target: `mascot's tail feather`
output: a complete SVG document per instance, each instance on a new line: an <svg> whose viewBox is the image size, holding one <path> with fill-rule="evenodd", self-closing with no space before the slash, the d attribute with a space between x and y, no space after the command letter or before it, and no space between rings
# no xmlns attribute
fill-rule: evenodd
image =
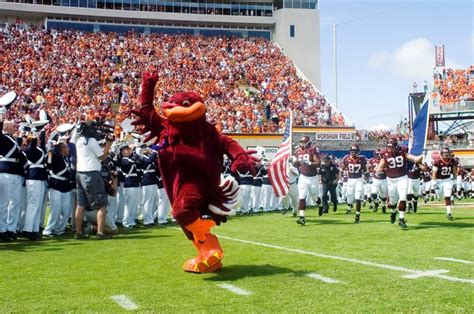
<svg viewBox="0 0 474 314"><path fill-rule="evenodd" d="M230 216L235 215L236 211L236 207L238 203L239 199L239 186L233 177L229 177L222 180L219 187L223 196L225 197L225 201L221 204L209 204L208 208L212 213L223 216Z"/></svg>

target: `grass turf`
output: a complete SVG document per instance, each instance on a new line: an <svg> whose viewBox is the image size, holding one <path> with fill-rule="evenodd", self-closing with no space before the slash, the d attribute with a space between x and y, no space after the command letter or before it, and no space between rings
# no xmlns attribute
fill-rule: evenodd
<svg viewBox="0 0 474 314"><path fill-rule="evenodd" d="M159 312L429 312L474 312L474 284L449 281L432 277L413 279L402 278L404 272L264 247L224 238L220 240L225 252L224 267L219 273L199 275L184 273L181 268L183 261L195 255L192 245L176 227L157 227L126 231L110 240L100 241L93 239L80 241L65 237L32 242L24 240L10 243L0 243L0 312L118 312L125 311L109 298L114 295L126 295L138 305L138 311ZM360 225L353 224L354 215L346 215L343 207L337 212L318 217L315 209L308 210L306 227L298 226L290 214L271 213L232 218L230 222L214 229L217 235L268 244L418 270L450 270L444 275L472 280L474 276L474 265L437 260L433 257L447 257L474 261L473 235L474 221L474 208L465 201L456 204L453 214L456 221L447 221L443 206L420 206L418 214L407 214L408 230L402 230L395 224L389 224L389 214L373 213L363 208ZM221 283L229 283L253 293L247 296L238 295L216 286ZM306 277L307 273L316 273L342 282L331 284Z"/></svg>

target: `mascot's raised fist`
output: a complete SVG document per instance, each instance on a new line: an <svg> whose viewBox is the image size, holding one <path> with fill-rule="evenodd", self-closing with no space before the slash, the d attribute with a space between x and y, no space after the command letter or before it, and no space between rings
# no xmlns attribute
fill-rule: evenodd
<svg viewBox="0 0 474 314"><path fill-rule="evenodd" d="M143 73L141 89L140 102L143 105L153 104L154 94L154 90L159 78L157 72L149 72L147 71Z"/></svg>

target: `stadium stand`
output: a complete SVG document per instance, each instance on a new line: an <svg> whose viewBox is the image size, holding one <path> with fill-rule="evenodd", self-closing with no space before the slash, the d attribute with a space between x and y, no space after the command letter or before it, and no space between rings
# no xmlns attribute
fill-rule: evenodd
<svg viewBox="0 0 474 314"><path fill-rule="evenodd" d="M346 122L342 114L335 112L323 96L307 81L298 76L293 63L274 43L262 38L240 38L128 33L122 36L114 33L86 33L69 30L62 31L20 27L13 25L0 28L0 36L3 44L0 48L0 86L2 93L12 89L19 93L20 100L8 116L19 122L26 112L35 118L40 109L45 109L52 118L52 127L62 123L76 121L80 115L87 115L91 118L113 119L115 110L119 112L116 118L119 122L130 115L130 111L137 101L141 71L151 67L158 71L160 79L156 93L159 101L164 101L173 93L182 90L195 90L206 98L209 121L214 122L221 131L236 133L275 133L281 130L290 109L293 113L294 124L300 126L344 126Z"/></svg>
<svg viewBox="0 0 474 314"><path fill-rule="evenodd" d="M439 97L439 102L441 105L451 103L455 103L463 100L466 101L470 101L474 100L474 79L472 78L473 67L466 69L459 69L455 70L451 69L445 69L439 73L434 74L434 96Z"/></svg>

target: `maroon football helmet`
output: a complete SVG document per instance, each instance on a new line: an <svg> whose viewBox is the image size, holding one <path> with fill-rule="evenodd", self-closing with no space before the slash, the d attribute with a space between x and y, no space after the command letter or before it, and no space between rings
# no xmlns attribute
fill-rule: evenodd
<svg viewBox="0 0 474 314"><path fill-rule="evenodd" d="M449 148L448 147L444 147L441 151L440 154L441 152L441 158L445 160L448 160L452 158L452 154Z"/></svg>
<svg viewBox="0 0 474 314"><path fill-rule="evenodd" d="M360 149L358 145L357 144L353 144L351 145L349 150L352 156L356 156L360 153Z"/></svg>
<svg viewBox="0 0 474 314"><path fill-rule="evenodd" d="M393 153L399 150L399 146L398 139L396 138L390 138L387 143L387 148L389 152Z"/></svg>
<svg viewBox="0 0 474 314"><path fill-rule="evenodd" d="M381 157L381 151L378 149L376 149L373 154L374 157L380 159Z"/></svg>
<svg viewBox="0 0 474 314"><path fill-rule="evenodd" d="M305 148L307 148L311 146L311 141L309 137L307 136L302 136L299 141L299 146L304 149Z"/></svg>

